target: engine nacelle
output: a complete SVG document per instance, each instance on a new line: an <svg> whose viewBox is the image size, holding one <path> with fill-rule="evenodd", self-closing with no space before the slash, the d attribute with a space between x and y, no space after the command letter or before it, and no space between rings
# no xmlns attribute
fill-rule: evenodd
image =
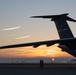
<svg viewBox="0 0 76 75"><path fill-rule="evenodd" d="M57 46L63 50L61 51L65 51L70 50L67 46L63 45L62 45Z"/></svg>
<svg viewBox="0 0 76 75"><path fill-rule="evenodd" d="M34 45L33 48L36 48L40 46L41 45Z"/></svg>

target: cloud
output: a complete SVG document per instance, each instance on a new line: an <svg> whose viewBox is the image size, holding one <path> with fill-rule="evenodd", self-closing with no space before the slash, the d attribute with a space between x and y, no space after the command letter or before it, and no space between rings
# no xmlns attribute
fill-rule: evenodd
<svg viewBox="0 0 76 75"><path fill-rule="evenodd" d="M18 27L6 28L5 28L1 30L6 31L15 30L21 28L21 26L16 26Z"/></svg>
<svg viewBox="0 0 76 75"><path fill-rule="evenodd" d="M31 36L24 36L15 38L16 39L20 39L29 38Z"/></svg>

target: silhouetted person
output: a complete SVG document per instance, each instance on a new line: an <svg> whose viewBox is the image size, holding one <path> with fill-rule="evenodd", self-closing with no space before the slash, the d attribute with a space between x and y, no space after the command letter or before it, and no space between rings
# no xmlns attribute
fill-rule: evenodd
<svg viewBox="0 0 76 75"><path fill-rule="evenodd" d="M44 64L43 60L40 60L40 68L43 68Z"/></svg>

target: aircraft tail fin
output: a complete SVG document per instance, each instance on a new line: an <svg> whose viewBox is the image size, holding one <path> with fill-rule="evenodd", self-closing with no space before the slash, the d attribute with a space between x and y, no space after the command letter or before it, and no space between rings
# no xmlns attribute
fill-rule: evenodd
<svg viewBox="0 0 76 75"><path fill-rule="evenodd" d="M57 15L53 15L39 16L33 16L30 18L44 18L48 19L52 18L51 21L54 21L56 25L56 26L60 39L67 38L74 38L74 37L68 25L67 20L69 21L76 22L76 20L73 19L67 16L69 14L67 13L65 14Z"/></svg>

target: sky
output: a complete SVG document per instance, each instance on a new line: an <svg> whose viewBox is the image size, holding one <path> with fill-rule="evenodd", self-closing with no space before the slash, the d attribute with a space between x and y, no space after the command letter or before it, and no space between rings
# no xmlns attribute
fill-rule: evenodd
<svg viewBox="0 0 76 75"><path fill-rule="evenodd" d="M59 38L55 25L53 21L50 21L50 19L36 19L30 18L31 16L40 15L54 15L58 14L69 13L69 16L75 19L76 19L76 9L75 11L76 4L76 0L56 0L58 1L54 0L0 0L0 46L12 44L24 43L31 42L39 41L50 40L59 39ZM66 62L70 57L70 59L74 58L74 57L65 52L62 52L57 46L59 45L54 45L49 47L43 46L41 46L37 48L30 47L26 47L18 48L8 49L0 50L0 62L6 62L8 58L8 62L11 58L11 62L14 59L26 59L26 58L28 59L49 58L50 61L53 58L60 60L64 58L65 60L66 58ZM76 36L76 32L75 25L76 23L70 22L68 20L68 23L74 35L75 36Z"/></svg>

